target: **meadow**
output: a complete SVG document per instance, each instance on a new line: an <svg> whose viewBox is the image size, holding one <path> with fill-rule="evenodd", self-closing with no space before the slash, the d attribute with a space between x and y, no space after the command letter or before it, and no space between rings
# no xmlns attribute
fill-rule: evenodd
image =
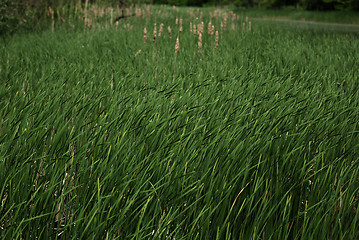
<svg viewBox="0 0 359 240"><path fill-rule="evenodd" d="M121 15L120 9L105 9L98 6L80 6L70 11L48 9L45 30L15 34L0 40L0 239L282 239L359 239L359 233L359 140L359 93L358 88L359 34L354 32L336 32L248 19L244 13L238 14L226 10L144 6L125 10L124 14L133 16L114 22L115 17Z"/></svg>

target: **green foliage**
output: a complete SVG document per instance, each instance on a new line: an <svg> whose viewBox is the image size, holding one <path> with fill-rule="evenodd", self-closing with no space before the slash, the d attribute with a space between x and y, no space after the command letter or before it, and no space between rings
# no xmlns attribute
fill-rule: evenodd
<svg viewBox="0 0 359 240"><path fill-rule="evenodd" d="M18 26L21 22L23 18L21 15L23 14L20 4L18 1L5 0L0 0L0 35L7 33L11 31L15 31Z"/></svg>
<svg viewBox="0 0 359 240"><path fill-rule="evenodd" d="M338 10L349 9L358 10L357 5L358 7L358 1L356 0L301 0L301 4L307 9L310 10Z"/></svg>

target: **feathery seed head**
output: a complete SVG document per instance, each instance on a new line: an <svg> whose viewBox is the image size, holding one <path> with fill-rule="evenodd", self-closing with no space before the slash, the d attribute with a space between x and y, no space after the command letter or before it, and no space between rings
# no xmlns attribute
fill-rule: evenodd
<svg viewBox="0 0 359 240"><path fill-rule="evenodd" d="M148 37L147 32L146 26L144 29L144 43L146 43Z"/></svg>
<svg viewBox="0 0 359 240"><path fill-rule="evenodd" d="M160 27L158 37L160 37L162 33L164 24L162 23L161 22Z"/></svg>
<svg viewBox="0 0 359 240"><path fill-rule="evenodd" d="M172 27L168 26L168 30L169 38L171 38L171 28Z"/></svg>
<svg viewBox="0 0 359 240"><path fill-rule="evenodd" d="M218 46L218 43L219 35L218 31L216 31L215 36L215 48L219 47Z"/></svg>
<svg viewBox="0 0 359 240"><path fill-rule="evenodd" d="M202 47L202 34L203 33L199 32L198 45L198 51L199 53Z"/></svg>
<svg viewBox="0 0 359 240"><path fill-rule="evenodd" d="M157 34L157 26L158 25L154 24L153 37L153 42L157 41L156 40Z"/></svg>
<svg viewBox="0 0 359 240"><path fill-rule="evenodd" d="M176 40L175 51L176 56L178 52L180 47L179 42L179 38L178 36Z"/></svg>
<svg viewBox="0 0 359 240"><path fill-rule="evenodd" d="M140 54L142 50L140 49L136 52L135 57L135 58Z"/></svg>

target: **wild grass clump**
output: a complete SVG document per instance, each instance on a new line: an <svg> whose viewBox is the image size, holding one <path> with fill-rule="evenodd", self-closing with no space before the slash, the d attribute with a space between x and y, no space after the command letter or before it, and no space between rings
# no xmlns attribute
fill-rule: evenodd
<svg viewBox="0 0 359 240"><path fill-rule="evenodd" d="M358 164L358 100L357 73L359 45L355 34L293 27L261 22L218 10L160 7L147 7L123 10L134 17L122 18L117 27L108 20L116 17L116 10L101 10L89 4L87 13L92 22L91 29L84 25L83 19L73 20L74 28L58 21L45 32L11 36L0 45L0 147L0 238L5 239L149 239L359 239L358 224L359 171ZM168 34L153 33L153 41L146 41L155 25L168 30ZM214 28L215 34L205 34L202 27L210 22ZM78 10L79 17L85 10ZM187 28L192 23L192 32Z"/></svg>

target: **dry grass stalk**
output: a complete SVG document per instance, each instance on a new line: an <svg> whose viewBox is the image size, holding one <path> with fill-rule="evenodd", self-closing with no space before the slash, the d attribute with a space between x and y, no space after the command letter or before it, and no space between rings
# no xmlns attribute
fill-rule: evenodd
<svg viewBox="0 0 359 240"><path fill-rule="evenodd" d="M57 8L57 14L58 20L62 20L60 21L65 22L64 18L61 16L59 11Z"/></svg>
<svg viewBox="0 0 359 240"><path fill-rule="evenodd" d="M153 37L153 43L155 43L157 35L157 24L154 24Z"/></svg>
<svg viewBox="0 0 359 240"><path fill-rule="evenodd" d="M242 27L243 32L245 29L245 22L243 22Z"/></svg>
<svg viewBox="0 0 359 240"><path fill-rule="evenodd" d="M176 16L176 20L175 24L178 25L178 18Z"/></svg>
<svg viewBox="0 0 359 240"><path fill-rule="evenodd" d="M169 37L171 40L171 30L170 26L168 26L168 31Z"/></svg>
<svg viewBox="0 0 359 240"><path fill-rule="evenodd" d="M211 35L212 25L211 21L209 21L208 26L208 35Z"/></svg>
<svg viewBox="0 0 359 240"><path fill-rule="evenodd" d="M49 12L51 16L52 22L52 32L54 32L54 12L50 6L49 8Z"/></svg>
<svg viewBox="0 0 359 240"><path fill-rule="evenodd" d="M190 33L193 33L192 28L193 26L191 21L190 23Z"/></svg>
<svg viewBox="0 0 359 240"><path fill-rule="evenodd" d="M116 22L116 32L118 30L118 26L119 22L117 20Z"/></svg>
<svg viewBox="0 0 359 240"><path fill-rule="evenodd" d="M226 28L227 24L228 14L224 13L226 14L223 14L224 28Z"/></svg>
<svg viewBox="0 0 359 240"><path fill-rule="evenodd" d="M88 0L85 1L84 14L84 31L86 27L88 21L87 20L87 12Z"/></svg>
<svg viewBox="0 0 359 240"><path fill-rule="evenodd" d="M229 14L231 17L231 18L233 22L236 18L236 14L232 11L230 11Z"/></svg>
<svg viewBox="0 0 359 240"><path fill-rule="evenodd" d="M196 35L196 25L193 25L193 34Z"/></svg>
<svg viewBox="0 0 359 240"><path fill-rule="evenodd" d="M91 29L92 27L92 22L91 18L86 18L85 21L85 27L86 25L88 29Z"/></svg>
<svg viewBox="0 0 359 240"><path fill-rule="evenodd" d="M182 32L183 30L183 26L182 28L183 21L181 17L180 22L180 26L179 31Z"/></svg>
<svg viewBox="0 0 359 240"><path fill-rule="evenodd" d="M248 28L250 32L251 30L251 21L249 21L249 25Z"/></svg>

